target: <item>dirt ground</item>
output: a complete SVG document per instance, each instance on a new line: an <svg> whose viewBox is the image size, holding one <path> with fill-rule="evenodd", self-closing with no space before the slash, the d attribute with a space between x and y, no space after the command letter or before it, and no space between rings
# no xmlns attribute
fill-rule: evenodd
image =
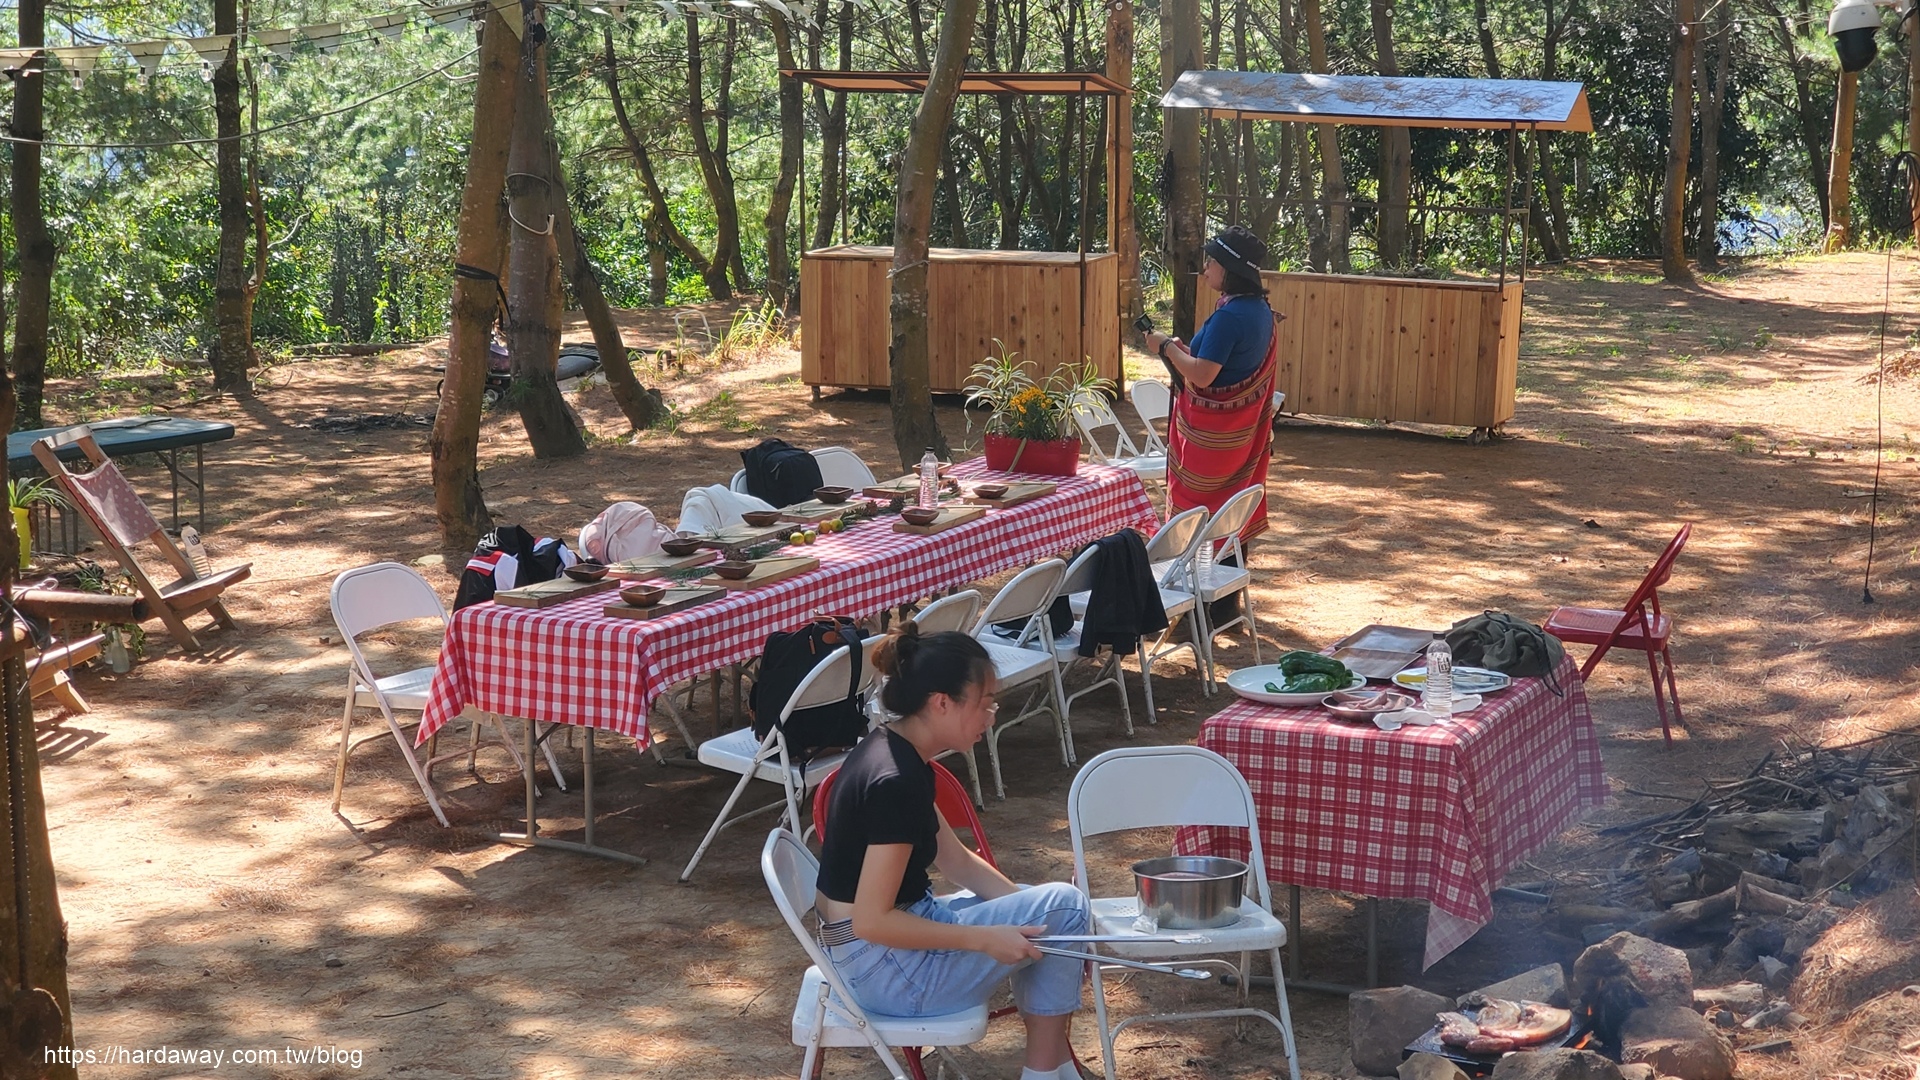
<svg viewBox="0 0 1920 1080"><path fill-rule="evenodd" d="M51 389L59 420L162 410L235 422L239 438L209 450L209 544L216 561L251 560L255 577L231 595L240 632L210 635L211 653L184 657L156 634L131 675L88 672L78 680L95 711L45 723L41 745L61 903L69 925L77 1045L225 1049L223 1069L95 1065L96 1076L763 1077L797 1072L787 1026L803 958L769 903L757 867L760 827L724 833L690 886L674 882L733 778L655 762L602 739L599 841L652 859L643 869L491 843L483 834L516 824L520 781L498 751L483 752L478 778L454 764L438 773L455 828L436 825L389 741L355 754L341 819L328 808L346 657L326 609L329 580L341 569L381 559L417 561L449 600L456 579L439 567L422 426L331 436L308 425L326 415L429 413L443 344L382 357L311 361L274 368L257 400L190 402L167 380L115 376ZM1781 739L1835 743L1920 724L1915 695L1920 533L1914 507L1920 396L1911 378L1873 384L1885 261L1850 255L1749 266L1690 290L1662 287L1642 264L1585 264L1529 281L1518 412L1503 443L1472 447L1462 433L1350 422L1287 422L1278 432L1270 482L1276 528L1251 554L1265 648L1318 647L1370 622L1436 626L1493 607L1539 621L1555 603L1620 603L1682 520L1698 523L1665 598L1679 625L1674 651L1688 729L1663 748L1646 675L1629 656L1603 662L1589 685L1614 800L1512 875L1569 898L1597 892L1628 852L1595 829L1672 805L1633 792L1696 794L1700 778L1733 775ZM678 427L627 437L604 386L575 399L594 436L586 459L537 463L511 413L490 416L482 438L485 495L496 519L571 538L608 501L632 498L671 519L687 486L726 481L744 448L771 433L805 446L844 444L881 469L894 458L884 397L853 392L809 400L793 349L745 346L729 359L640 372L676 405ZM1546 933L1537 908L1502 900L1493 925L1426 973L1418 969L1424 905L1382 903L1382 979L1456 993L1550 959L1570 960L1578 943ZM1071 869L1063 806L1069 780L1043 727L1027 725L1005 741L1008 797L984 813L997 853L1016 880L1063 879ZM1181 1078L1285 1075L1277 1037L1216 1023L1137 1032L1121 1043L1123 1075ZM1305 957L1314 978L1360 981L1364 909L1352 897L1308 895ZM1307 1076L1347 1075L1345 1001L1299 991L1291 996ZM1162 714L1135 741L1186 742L1227 697L1204 698L1177 660L1156 688ZM1019 1026L1004 1022L960 1058L974 1077L1016 1074ZM1909 258L1894 263L1890 356L1910 347L1920 275ZM1111 697L1093 696L1076 713L1082 760L1121 742ZM360 1057L332 1065L235 1063L232 1052L330 1046ZM655 311L631 316L629 341L664 348L702 323ZM1216 996L1148 978L1115 991L1116 1004ZM578 786L541 800L548 831L578 834ZM1870 533L1878 397L1886 407L1877 534ZM836 1053L829 1077L879 1076L871 1057ZM1108 850L1095 878L1117 891L1129 851ZM1082 1060L1098 1059L1090 1019L1074 1031ZM1251 662L1245 644L1221 639L1226 666ZM957 440L967 425L951 400L940 419ZM728 311L710 304L699 311L718 335ZM560 750L567 775L578 778L578 745Z"/></svg>

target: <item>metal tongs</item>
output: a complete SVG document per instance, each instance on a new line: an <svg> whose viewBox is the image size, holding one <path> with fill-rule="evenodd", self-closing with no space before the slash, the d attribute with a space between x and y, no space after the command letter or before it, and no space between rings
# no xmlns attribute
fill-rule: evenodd
<svg viewBox="0 0 1920 1080"><path fill-rule="evenodd" d="M1176 968L1123 958L1054 947L1048 943L1060 942L1093 944L1102 943L1200 945L1211 940L1204 934L1183 934L1170 936L1117 935L1062 935L1038 937L1029 939L1042 954L1079 959L1101 964L1107 964L1195 980L1210 980L1213 976L1207 971L1196 968Z"/></svg>

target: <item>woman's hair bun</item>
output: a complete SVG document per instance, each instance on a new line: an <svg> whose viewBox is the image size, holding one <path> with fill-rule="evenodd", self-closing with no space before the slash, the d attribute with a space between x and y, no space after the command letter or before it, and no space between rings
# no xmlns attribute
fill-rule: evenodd
<svg viewBox="0 0 1920 1080"><path fill-rule="evenodd" d="M916 621L910 619L905 621L878 646L873 655L874 664L880 672L896 678L911 661L921 644L920 632Z"/></svg>

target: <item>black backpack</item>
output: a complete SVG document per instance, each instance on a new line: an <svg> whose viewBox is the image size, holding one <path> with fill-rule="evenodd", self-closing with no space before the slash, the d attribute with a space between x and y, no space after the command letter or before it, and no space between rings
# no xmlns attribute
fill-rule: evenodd
<svg viewBox="0 0 1920 1080"><path fill-rule="evenodd" d="M797 631L772 633L766 641L749 701L754 713L753 732L762 741L779 721L780 713L800 683L818 663L841 645L851 645L850 679L846 698L828 704L795 711L782 727L793 761L803 763L822 750L850 747L859 741L868 728L868 720L856 691L861 681L863 660L862 633L853 620L843 617L819 617Z"/></svg>
<svg viewBox="0 0 1920 1080"><path fill-rule="evenodd" d="M812 499L816 488L823 486L822 474L817 460L808 451L792 446L779 438L770 438L742 452L747 493L775 507L791 506Z"/></svg>
<svg viewBox="0 0 1920 1080"><path fill-rule="evenodd" d="M501 554L511 555L519 562L515 585L526 585L554 579L560 576L563 564L560 553L564 543L554 538L537 539L521 525L498 526L482 538L462 575L453 610L493 599L497 587L494 577L494 563Z"/></svg>

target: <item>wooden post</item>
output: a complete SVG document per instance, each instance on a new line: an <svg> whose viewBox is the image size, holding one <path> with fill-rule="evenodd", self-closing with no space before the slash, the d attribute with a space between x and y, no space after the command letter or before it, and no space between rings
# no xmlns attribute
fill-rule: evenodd
<svg viewBox="0 0 1920 1080"><path fill-rule="evenodd" d="M1843 72L1837 94L1828 179L1829 223L1824 248L1829 253L1845 249L1851 241L1850 175L1858 84L1858 72Z"/></svg>
<svg viewBox="0 0 1920 1080"><path fill-rule="evenodd" d="M1169 204L1164 209L1170 224L1169 250L1165 252L1167 272L1174 278L1173 334L1188 338L1196 326L1195 293L1205 235L1205 179L1202 172L1201 147L1201 111L1196 109L1172 109L1163 111L1163 129L1170 176ZM1168 90L1183 72L1202 69L1200 6L1198 0L1166 0L1162 7L1161 89Z"/></svg>
<svg viewBox="0 0 1920 1080"><path fill-rule="evenodd" d="M1910 214L1916 246L1920 246L1920 184L1913 181L1920 176L1920 18L1915 18L1915 26L1908 28L1908 38L1910 46L1908 82L1909 114L1907 126L1908 152L1916 160L1909 173Z"/></svg>
<svg viewBox="0 0 1920 1080"><path fill-rule="evenodd" d="M1118 319L1126 325L1140 312L1139 247L1133 208L1133 137L1131 84L1133 76L1134 26L1131 0L1110 0L1105 40L1107 77L1129 91L1111 101L1109 108L1108 143L1113 149L1113 168L1108 179L1108 214L1107 231L1110 250L1119 255Z"/></svg>

